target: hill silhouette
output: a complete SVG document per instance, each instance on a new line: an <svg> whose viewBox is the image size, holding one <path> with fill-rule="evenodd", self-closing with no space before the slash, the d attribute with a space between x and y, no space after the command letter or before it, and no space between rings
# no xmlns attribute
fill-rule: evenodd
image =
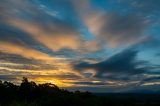
<svg viewBox="0 0 160 106"><path fill-rule="evenodd" d="M76 91L72 92L64 89L60 89L59 87L54 84L48 83L40 84L36 84L36 83L32 81L28 81L28 79L24 77L20 85L16 85L10 82L4 81L0 81L0 106L143 106L147 105L152 106L159 106L160 104L160 95L158 94L128 94L130 93L122 94L105 94L105 96L98 96L91 93L87 91L85 92Z"/></svg>

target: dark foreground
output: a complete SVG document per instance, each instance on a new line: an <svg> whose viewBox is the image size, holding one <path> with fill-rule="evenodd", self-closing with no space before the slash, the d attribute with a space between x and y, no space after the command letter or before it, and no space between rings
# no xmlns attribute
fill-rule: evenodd
<svg viewBox="0 0 160 106"><path fill-rule="evenodd" d="M35 82L30 82L25 78L23 78L22 83L18 86L6 81L4 82L0 81L0 106L160 106L160 95L158 94L106 94L102 96L98 96L94 94L87 92L79 92L81 91L70 92L66 90L62 89L59 89L56 85L48 83L42 84L37 85Z"/></svg>

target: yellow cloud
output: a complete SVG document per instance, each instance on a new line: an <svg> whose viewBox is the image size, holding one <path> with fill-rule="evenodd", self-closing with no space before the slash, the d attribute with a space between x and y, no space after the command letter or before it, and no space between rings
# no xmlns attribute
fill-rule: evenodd
<svg viewBox="0 0 160 106"><path fill-rule="evenodd" d="M80 36L76 36L79 34L71 28L67 27L68 26L59 25L59 27L52 25L51 24L51 29L54 29L52 30L48 30L46 29L42 26L35 23L23 21L21 20L9 20L9 23L21 29L30 34L33 38L41 43L50 49L54 51L57 51L61 49L66 48L72 49L74 50L80 47L81 40Z"/></svg>
<svg viewBox="0 0 160 106"><path fill-rule="evenodd" d="M46 54L41 52L34 49L29 48L21 45L13 44L15 43L3 42L1 40L0 45L0 51L6 53L12 54L16 54L22 56L26 58L32 59L43 60L53 60L53 58Z"/></svg>

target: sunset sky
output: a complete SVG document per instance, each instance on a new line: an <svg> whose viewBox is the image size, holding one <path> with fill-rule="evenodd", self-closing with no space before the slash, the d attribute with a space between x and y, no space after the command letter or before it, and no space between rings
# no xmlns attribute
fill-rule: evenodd
<svg viewBox="0 0 160 106"><path fill-rule="evenodd" d="M60 87L72 90L78 89L81 90L87 90L95 92L122 92L140 90L149 90L154 91L159 90L160 86L160 0L0 0L0 80L4 81L5 80L19 84L23 76L38 83L43 83L48 82L56 84Z"/></svg>

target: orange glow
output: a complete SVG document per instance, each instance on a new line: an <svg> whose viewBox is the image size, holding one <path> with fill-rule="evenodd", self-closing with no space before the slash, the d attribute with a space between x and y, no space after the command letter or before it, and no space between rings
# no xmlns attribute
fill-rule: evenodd
<svg viewBox="0 0 160 106"><path fill-rule="evenodd" d="M23 56L23 57L32 59L33 57L33 59L48 60L52 60L53 58L44 53L41 52L27 47L20 45L19 45L12 43L4 42L0 42L0 51L11 54L15 54Z"/></svg>
<svg viewBox="0 0 160 106"><path fill-rule="evenodd" d="M42 25L37 25L36 23L26 22L22 20L8 20L9 23L17 27L18 27L23 30L30 34L30 36L31 36L36 40L43 44L50 49L54 51L58 51L63 48L69 48L74 50L78 48L79 46L80 48L80 40L81 40L80 36L76 36L79 34L71 28L66 27L62 26L58 26L62 28L61 29L59 32L58 28L56 28L56 32L54 28L55 26L51 26L53 27L52 31L45 30Z"/></svg>

